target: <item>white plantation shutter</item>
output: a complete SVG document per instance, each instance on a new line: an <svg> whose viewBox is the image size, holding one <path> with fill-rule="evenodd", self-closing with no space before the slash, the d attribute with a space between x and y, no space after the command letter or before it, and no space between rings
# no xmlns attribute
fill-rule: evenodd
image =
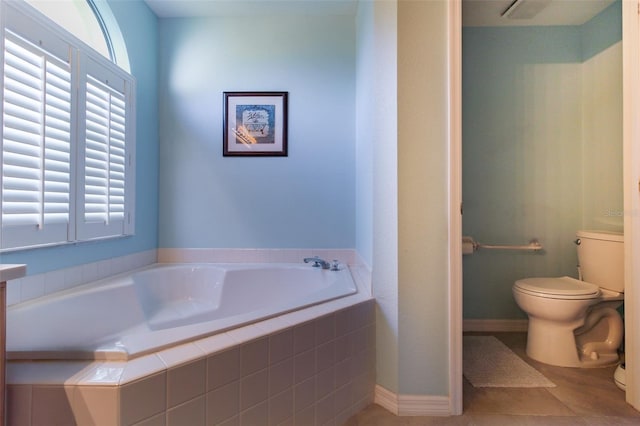
<svg viewBox="0 0 640 426"><path fill-rule="evenodd" d="M75 38L21 3L0 1L0 16L4 15L2 30L0 81L2 88L0 141L0 251L126 235L133 232L135 143L134 134L134 78Z"/></svg>
<svg viewBox="0 0 640 426"><path fill-rule="evenodd" d="M89 59L86 66L87 72L83 90L84 96L84 132L80 132L83 148L81 152L81 184L85 188L79 198L78 231L80 238L86 239L125 234L128 220L127 213L127 184L130 153L127 146L127 135L130 116L128 105L130 97L130 84L124 79L106 69L99 67L93 60Z"/></svg>
<svg viewBox="0 0 640 426"><path fill-rule="evenodd" d="M85 176L85 204L84 220L90 222L103 222L107 223L112 219L122 219L124 214L125 143L124 136L125 124L123 95L112 91L90 77L87 82L86 107Z"/></svg>
<svg viewBox="0 0 640 426"><path fill-rule="evenodd" d="M47 45L63 45L59 50L67 52L67 57L63 58L6 30L4 44L4 62L2 150L1 200L2 248L28 246L68 241L69 235L70 216L71 106L71 73L69 59L69 48L62 41L49 39Z"/></svg>

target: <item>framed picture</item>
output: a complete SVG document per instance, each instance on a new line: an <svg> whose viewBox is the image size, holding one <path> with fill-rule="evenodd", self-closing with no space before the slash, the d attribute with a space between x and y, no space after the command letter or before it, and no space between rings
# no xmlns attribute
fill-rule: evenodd
<svg viewBox="0 0 640 426"><path fill-rule="evenodd" d="M223 143L223 156L287 156L287 116L288 92L224 92Z"/></svg>

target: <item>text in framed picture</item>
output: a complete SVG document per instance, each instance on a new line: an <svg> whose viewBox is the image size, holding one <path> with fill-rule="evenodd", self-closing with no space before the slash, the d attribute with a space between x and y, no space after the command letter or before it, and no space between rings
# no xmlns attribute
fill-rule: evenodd
<svg viewBox="0 0 640 426"><path fill-rule="evenodd" d="M223 97L224 108L223 127L223 156L288 156L287 131L288 92L224 92Z"/></svg>

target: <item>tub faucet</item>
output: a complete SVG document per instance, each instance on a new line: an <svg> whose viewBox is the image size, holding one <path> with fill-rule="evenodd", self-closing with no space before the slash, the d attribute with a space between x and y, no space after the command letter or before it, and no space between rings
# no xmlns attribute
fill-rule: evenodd
<svg viewBox="0 0 640 426"><path fill-rule="evenodd" d="M326 261L322 259L317 256L309 258L304 258L304 263L314 262L313 267L322 267L322 269L328 269L330 268L330 264Z"/></svg>

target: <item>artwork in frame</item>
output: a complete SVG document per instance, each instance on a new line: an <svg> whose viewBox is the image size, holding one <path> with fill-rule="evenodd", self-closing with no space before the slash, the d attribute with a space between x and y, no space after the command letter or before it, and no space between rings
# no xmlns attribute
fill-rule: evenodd
<svg viewBox="0 0 640 426"><path fill-rule="evenodd" d="M224 92L223 101L224 105L223 128L223 156L288 156L287 133L287 122L288 92Z"/></svg>

